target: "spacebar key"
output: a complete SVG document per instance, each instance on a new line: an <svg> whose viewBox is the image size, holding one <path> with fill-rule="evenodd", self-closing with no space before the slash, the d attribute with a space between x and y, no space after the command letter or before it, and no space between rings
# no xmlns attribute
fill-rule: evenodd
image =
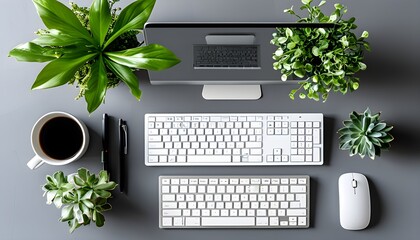
<svg viewBox="0 0 420 240"><path fill-rule="evenodd" d="M202 226L207 226L212 227L212 226L216 227L221 226L219 227L228 226L255 226L255 218L253 217L202 217L201 220L202 222Z"/></svg>
<svg viewBox="0 0 420 240"><path fill-rule="evenodd" d="M231 156L219 155L195 155L191 156L187 156L187 162L196 163L230 163L231 161Z"/></svg>

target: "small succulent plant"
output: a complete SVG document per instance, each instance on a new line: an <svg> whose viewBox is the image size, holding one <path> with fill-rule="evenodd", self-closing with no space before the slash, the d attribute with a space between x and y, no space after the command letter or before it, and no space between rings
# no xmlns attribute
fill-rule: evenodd
<svg viewBox="0 0 420 240"><path fill-rule="evenodd" d="M353 111L350 115L350 119L343 121L344 127L338 130L339 135L340 149L350 151L350 157L358 153L363 159L367 154L373 161L376 156L380 156L382 150L388 150L390 147L390 142L394 139L390 132L393 127L388 125L379 119L380 117L380 112L373 115L368 107L363 113L357 113Z"/></svg>
<svg viewBox="0 0 420 240"><path fill-rule="evenodd" d="M105 171L101 171L98 175L92 174L85 168L80 168L77 173L65 176L61 170L52 175L46 177L47 182L42 188L47 199L47 204L53 204L58 208L62 208L60 222L68 222L71 233L77 228L83 225L88 225L92 221L96 223L96 226L100 227L104 225L105 219L102 213L103 212L111 209L111 205L107 201L112 195L110 191L114 189L117 185L114 181L109 181L109 174Z"/></svg>

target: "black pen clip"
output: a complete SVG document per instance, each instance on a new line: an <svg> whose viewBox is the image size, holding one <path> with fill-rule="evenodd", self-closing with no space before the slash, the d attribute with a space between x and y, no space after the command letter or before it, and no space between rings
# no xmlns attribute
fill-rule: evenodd
<svg viewBox="0 0 420 240"><path fill-rule="evenodd" d="M101 161L103 164L103 168L105 171L109 171L109 161L108 157L109 139L108 115L105 113L104 115L103 113L102 126L102 146L101 157Z"/></svg>
<svg viewBox="0 0 420 240"><path fill-rule="evenodd" d="M123 121L123 123L121 127L123 131L124 135L123 139L124 141L124 154L127 154L128 152L128 129L127 125L125 121Z"/></svg>
<svg viewBox="0 0 420 240"><path fill-rule="evenodd" d="M120 160L119 162L120 166L119 181L120 192L125 192L126 188L126 161L125 156L127 155L128 151L128 128L126 123L127 122L121 119L119 121L119 156Z"/></svg>

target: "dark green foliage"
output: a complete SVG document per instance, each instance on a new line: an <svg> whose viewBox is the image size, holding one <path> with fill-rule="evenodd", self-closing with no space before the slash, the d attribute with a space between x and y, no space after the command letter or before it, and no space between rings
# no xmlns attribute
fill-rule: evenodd
<svg viewBox="0 0 420 240"><path fill-rule="evenodd" d="M326 3L326 1L321 1L318 6L311 6L312 0L302 0L301 10L307 10L309 17L301 17L291 8L284 11L297 17L299 23L326 23L335 25L331 28L277 28L277 32L273 34L273 38L270 43L279 47L273 55L274 62L272 67L276 70L280 70L282 74L281 79L285 82L290 75L295 76L304 80L300 84L300 88L292 90L289 98L294 99L295 94L299 91L299 97L303 99L307 97L317 101L321 98L326 101L331 91L345 93L356 90L359 86L359 79L353 75L367 67L363 62L363 53L364 49L370 50L369 45L365 40L368 36L368 32L364 31L359 38L352 31L358 27L354 24L355 18L344 20L343 16L348 10L340 4L334 4L335 10L329 15L324 14L320 7Z"/></svg>
<svg viewBox="0 0 420 240"><path fill-rule="evenodd" d="M56 87L68 83L77 85L80 90L78 98L84 97L87 103L87 109L89 113L93 112L104 102L107 89L115 86L122 81L127 84L132 94L139 100L141 95L138 82L133 72L138 69L161 70L172 67L181 61L169 50L159 44L151 44L147 46L140 46L136 36L142 30L154 7L155 0L137 0L125 8L118 14L119 9L113 9L113 5L120 0L94 0L89 8L71 3L71 10L57 0L33 0L39 15L47 29L38 31L38 38L28 43L19 45L8 54L20 61L37 62L51 62L40 72L31 89L42 89ZM118 58L118 62L113 61ZM116 73L115 69L120 69Z"/></svg>

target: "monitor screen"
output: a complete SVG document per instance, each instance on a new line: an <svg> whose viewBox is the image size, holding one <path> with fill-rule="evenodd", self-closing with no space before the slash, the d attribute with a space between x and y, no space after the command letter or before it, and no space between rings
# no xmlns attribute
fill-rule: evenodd
<svg viewBox="0 0 420 240"><path fill-rule="evenodd" d="M144 31L146 43L157 43L163 45L171 50L181 59L181 63L169 69L162 71L149 71L150 80L152 84L248 84L280 83L280 72L273 69L273 61L272 56L276 49L270 42L276 27L287 26L294 26L293 24L277 23L147 23ZM204 65L200 66L197 60L197 49L204 47L207 45L218 45L222 46L231 45L242 45L256 48L252 49L256 55L257 66L252 67L232 66L224 66Z"/></svg>
<svg viewBox="0 0 420 240"><path fill-rule="evenodd" d="M152 84L198 84L202 85L223 84L253 84L284 83L281 79L281 73L273 69L273 54L277 48L271 44L272 34L276 31L276 27L302 27L302 24L290 23L147 23L144 31L146 43L157 43L163 45L171 50L181 59L181 63L169 69L162 71L149 71L149 77ZM240 60L233 62L223 58L230 54L236 54L232 58ZM291 79L285 83L297 82ZM241 60L241 56L247 58ZM312 28L318 25L311 25Z"/></svg>

